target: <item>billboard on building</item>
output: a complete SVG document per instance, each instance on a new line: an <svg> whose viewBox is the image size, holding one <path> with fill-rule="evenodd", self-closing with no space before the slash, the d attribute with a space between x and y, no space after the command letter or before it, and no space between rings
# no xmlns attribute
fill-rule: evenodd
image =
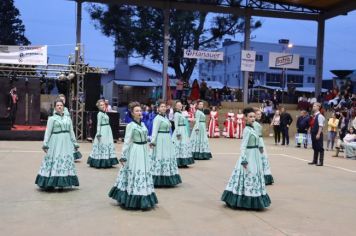
<svg viewBox="0 0 356 236"><path fill-rule="evenodd" d="M294 54L280 53L270 52L269 55L269 67L272 68L276 68L295 69L299 69L299 65L300 57L298 54Z"/></svg>
<svg viewBox="0 0 356 236"><path fill-rule="evenodd" d="M208 51L201 51L189 49L184 49L184 58L198 59L211 60L216 60L223 61L224 57L224 53L219 51L214 52Z"/></svg>
<svg viewBox="0 0 356 236"><path fill-rule="evenodd" d="M0 63L4 64L8 64L31 65L47 65L47 47L46 45L34 46L18 46L0 45Z"/></svg>
<svg viewBox="0 0 356 236"><path fill-rule="evenodd" d="M255 72L256 56L256 51L242 50L241 53L241 71Z"/></svg>

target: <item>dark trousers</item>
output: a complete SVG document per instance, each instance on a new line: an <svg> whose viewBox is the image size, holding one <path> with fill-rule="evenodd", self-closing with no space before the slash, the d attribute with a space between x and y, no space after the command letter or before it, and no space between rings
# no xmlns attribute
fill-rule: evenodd
<svg viewBox="0 0 356 236"><path fill-rule="evenodd" d="M12 106L9 112L9 116L11 120L11 125L14 126L16 118L17 108L17 106Z"/></svg>
<svg viewBox="0 0 356 236"><path fill-rule="evenodd" d="M280 135L281 131L280 130L280 126L278 125L274 125L273 128L274 129L274 133L275 143L279 143L280 141Z"/></svg>
<svg viewBox="0 0 356 236"><path fill-rule="evenodd" d="M183 90L176 90L176 99L181 99L183 92Z"/></svg>
<svg viewBox="0 0 356 236"><path fill-rule="evenodd" d="M314 133L311 133L312 145L312 146L314 153L313 159L313 163L318 163L318 159L319 159L319 163L322 164L323 164L324 156L323 139L323 133L320 134L320 137L317 141L316 136L318 134ZM319 157L319 153L320 154L320 158L317 157Z"/></svg>
<svg viewBox="0 0 356 236"><path fill-rule="evenodd" d="M289 127L285 126L281 126L282 140L282 145L286 145L285 144L289 145Z"/></svg>

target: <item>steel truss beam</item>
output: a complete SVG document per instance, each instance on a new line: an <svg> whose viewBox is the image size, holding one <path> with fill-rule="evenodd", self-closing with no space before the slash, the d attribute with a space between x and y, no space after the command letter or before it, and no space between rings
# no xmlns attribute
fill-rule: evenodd
<svg viewBox="0 0 356 236"><path fill-rule="evenodd" d="M73 121L75 121L75 133L78 140L83 140L84 121L85 102L84 93L85 89L84 82L85 74L90 73L105 74L109 73L107 69L95 67L91 67L86 64L69 65L61 64L50 64L45 66L31 65L0 64L0 77L33 78L41 78L58 79L59 75L64 74L75 73L75 77L77 78L72 81L72 85L70 91L70 95L72 103L71 107L73 110Z"/></svg>
<svg viewBox="0 0 356 236"><path fill-rule="evenodd" d="M174 9L190 11L213 12L215 13L232 14L243 16L249 14L253 16L268 17L305 20L310 20L317 21L320 10L303 7L292 6L292 5L255 0L244 0L242 4L239 5L235 4L229 4L230 1L219 1L214 0L210 1L206 1L192 0L190 1L184 0L86 0L86 2L110 4L123 4L141 6L141 7L148 6L163 9L169 6L169 8Z"/></svg>

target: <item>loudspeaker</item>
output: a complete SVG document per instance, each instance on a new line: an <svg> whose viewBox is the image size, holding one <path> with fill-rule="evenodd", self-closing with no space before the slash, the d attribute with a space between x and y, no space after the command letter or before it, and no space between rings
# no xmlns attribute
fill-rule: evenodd
<svg viewBox="0 0 356 236"><path fill-rule="evenodd" d="M96 102L100 99L101 89L101 75L99 74L93 73L89 73L85 75L84 87L85 95L85 110L88 111L97 111Z"/></svg>
<svg viewBox="0 0 356 236"><path fill-rule="evenodd" d="M0 130L11 130L11 121L9 117L0 117Z"/></svg>

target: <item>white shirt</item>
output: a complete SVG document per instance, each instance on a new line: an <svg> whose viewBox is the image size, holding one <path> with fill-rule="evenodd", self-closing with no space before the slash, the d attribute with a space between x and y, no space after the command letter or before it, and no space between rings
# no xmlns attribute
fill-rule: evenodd
<svg viewBox="0 0 356 236"><path fill-rule="evenodd" d="M315 115L316 117L319 113L318 119L318 123L319 127L324 127L325 117L319 112L315 113Z"/></svg>

